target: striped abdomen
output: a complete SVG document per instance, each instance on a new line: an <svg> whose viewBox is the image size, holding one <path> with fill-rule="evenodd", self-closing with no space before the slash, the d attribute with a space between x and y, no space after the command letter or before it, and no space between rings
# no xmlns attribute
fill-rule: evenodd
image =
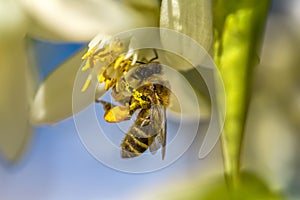
<svg viewBox="0 0 300 200"><path fill-rule="evenodd" d="M121 153L122 158L128 158L135 157L141 154L147 150L152 143L154 139L155 136L153 132L155 127L153 127L153 122L151 122L150 115L149 117L151 110L149 109L142 109L138 115L136 120L135 121L134 125L131 126L123 141L121 145L122 151L122 155Z"/></svg>

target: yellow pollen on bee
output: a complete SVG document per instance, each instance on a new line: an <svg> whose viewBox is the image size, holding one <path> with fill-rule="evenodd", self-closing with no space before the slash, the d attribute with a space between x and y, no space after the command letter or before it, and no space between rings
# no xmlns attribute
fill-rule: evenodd
<svg viewBox="0 0 300 200"><path fill-rule="evenodd" d="M111 80L107 79L105 82L105 90L108 90L110 87Z"/></svg>
<svg viewBox="0 0 300 200"><path fill-rule="evenodd" d="M134 99L138 101L141 106L142 106L148 102L146 101L141 99L141 97L144 95L142 93L135 91L134 91L132 95Z"/></svg>
<svg viewBox="0 0 300 200"><path fill-rule="evenodd" d="M104 116L106 117L104 117L107 122L116 122L115 116L110 112L109 112Z"/></svg>
<svg viewBox="0 0 300 200"><path fill-rule="evenodd" d="M107 83L107 87L110 88L114 86L116 81L116 79L112 79Z"/></svg>
<svg viewBox="0 0 300 200"><path fill-rule="evenodd" d="M107 112L106 113L104 117L107 122L117 122L124 121L127 117L128 119L129 113L129 112L128 108L124 106L121 107L117 106L119 107L115 107L111 109Z"/></svg>
<svg viewBox="0 0 300 200"><path fill-rule="evenodd" d="M126 105L129 106L129 110L131 111L141 107L142 105L138 102L134 101L136 102L132 102L130 105Z"/></svg>

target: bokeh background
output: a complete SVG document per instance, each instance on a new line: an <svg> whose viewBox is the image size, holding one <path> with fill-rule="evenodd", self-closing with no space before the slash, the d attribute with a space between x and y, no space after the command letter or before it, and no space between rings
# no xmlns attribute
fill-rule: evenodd
<svg viewBox="0 0 300 200"><path fill-rule="evenodd" d="M210 178L223 174L220 144L217 145L208 157L202 160L198 160L198 153L201 142L202 134L207 126L207 121L203 121L196 139L186 153L177 161L169 167L152 173L138 174L123 173L107 167L95 159L86 151L77 134L72 117L53 125L39 126L34 129L34 133L24 156L15 164L9 164L2 156L0 160L0 199L7 200L62 200L70 199L74 200L123 199L163 199L167 197L173 199L190 194L196 191L201 193L202 186L209 182ZM256 66L252 90L252 98L247 122L242 159L242 168L254 172L269 184L272 190L280 192L287 199L300 199L300 176L298 172L300 165L300 134L300 70L299 66L300 60L299 54L300 46L300 2L296 0L277 0L272 2L272 6L268 19L261 53L260 64ZM39 82L43 81L52 71L66 59L80 49L87 45L86 43L52 43L32 38L28 44L28 53L32 58L32 63L37 64ZM169 125L179 122L173 121Z"/></svg>

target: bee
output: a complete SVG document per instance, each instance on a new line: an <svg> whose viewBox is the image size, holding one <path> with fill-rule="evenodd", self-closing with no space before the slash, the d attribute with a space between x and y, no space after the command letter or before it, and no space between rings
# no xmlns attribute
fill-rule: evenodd
<svg viewBox="0 0 300 200"><path fill-rule="evenodd" d="M136 96L139 94L134 92L134 88L138 88L142 84L153 81L154 83L155 79L161 79L157 77L162 71L162 65L156 62L155 63L151 63L143 64L139 66L135 67L135 69L130 71L130 72L121 78L112 89L112 96L116 101L121 103L122 104L123 104L128 101L131 95Z"/></svg>
<svg viewBox="0 0 300 200"><path fill-rule="evenodd" d="M166 114L166 109L170 101L170 95L171 93L168 81L159 76L162 72L162 66L158 63L154 62L152 63L142 64L133 69L131 73L126 74L118 83L115 88L112 89L112 96L116 102L122 104L118 106L108 102L100 100L96 101L103 104L104 112L105 110L104 119L108 122L115 123L131 119L134 113L138 112L134 124L130 127L121 144L121 158L130 158L138 156L145 152L148 148L153 155L159 148L162 148L162 159L164 159L165 153L167 127Z"/></svg>

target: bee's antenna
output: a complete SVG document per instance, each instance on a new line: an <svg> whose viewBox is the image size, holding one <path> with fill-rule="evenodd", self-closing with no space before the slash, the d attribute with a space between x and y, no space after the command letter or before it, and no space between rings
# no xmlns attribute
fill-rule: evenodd
<svg viewBox="0 0 300 200"><path fill-rule="evenodd" d="M97 103L101 103L102 104L106 103L106 102L100 99L95 99L96 104Z"/></svg>

